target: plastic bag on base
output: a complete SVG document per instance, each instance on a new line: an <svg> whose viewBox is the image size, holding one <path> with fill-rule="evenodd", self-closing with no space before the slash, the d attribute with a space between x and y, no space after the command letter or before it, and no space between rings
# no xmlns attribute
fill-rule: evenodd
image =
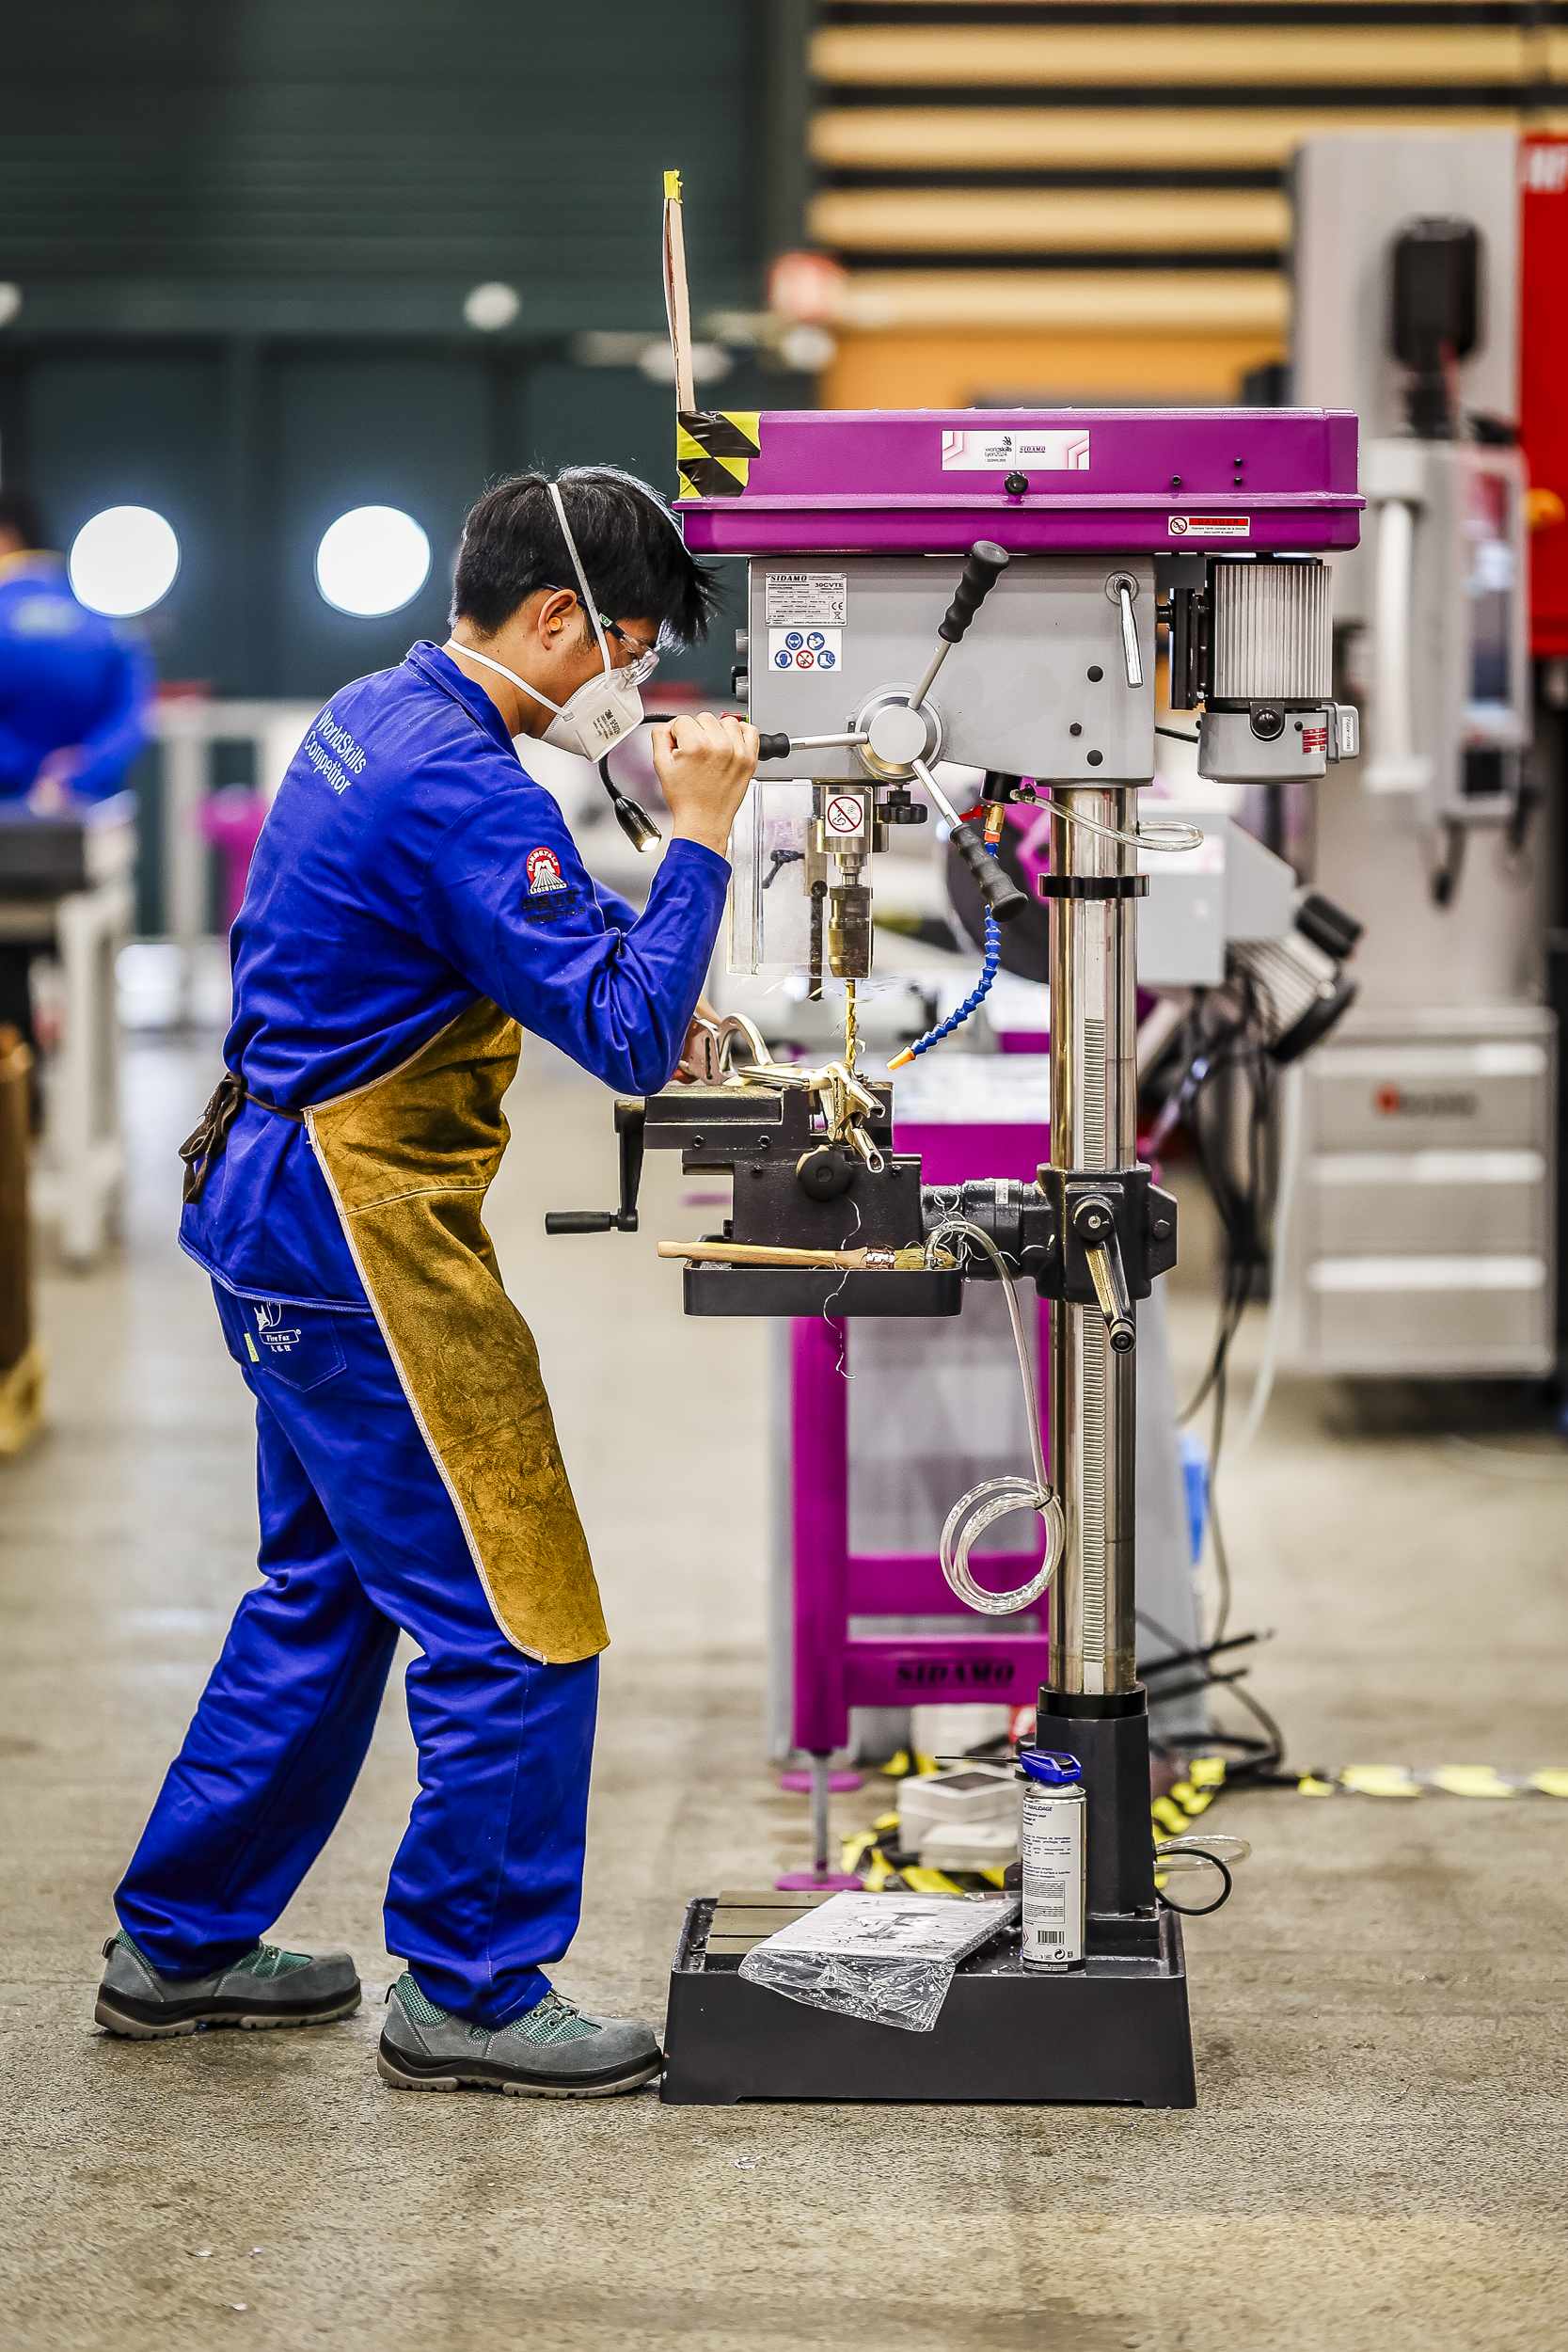
<svg viewBox="0 0 1568 2352"><path fill-rule="evenodd" d="M802 2004L911 2031L931 2031L937 2021L958 1962L989 1942L1018 1915L1020 1898L842 1893L754 1947L740 1962L741 1977Z"/></svg>

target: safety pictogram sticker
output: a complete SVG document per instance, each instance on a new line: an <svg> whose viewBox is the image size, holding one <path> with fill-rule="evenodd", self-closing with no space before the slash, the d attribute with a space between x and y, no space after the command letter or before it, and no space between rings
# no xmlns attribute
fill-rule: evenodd
<svg viewBox="0 0 1568 2352"><path fill-rule="evenodd" d="M768 666L775 670L835 672L841 664L843 630L836 628L795 628L768 629Z"/></svg>
<svg viewBox="0 0 1568 2352"><path fill-rule="evenodd" d="M1173 515L1168 517L1168 536L1174 538L1193 535L1207 538L1246 538L1250 536L1250 516L1231 514Z"/></svg>
<svg viewBox="0 0 1568 2352"><path fill-rule="evenodd" d="M856 794L832 794L828 801L825 813L826 829L831 834L841 838L858 834L863 829L865 818L864 802Z"/></svg>

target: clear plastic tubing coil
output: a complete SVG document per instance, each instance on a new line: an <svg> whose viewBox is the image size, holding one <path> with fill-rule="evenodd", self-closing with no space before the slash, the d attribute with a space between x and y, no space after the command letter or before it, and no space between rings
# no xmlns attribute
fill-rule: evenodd
<svg viewBox="0 0 1568 2352"><path fill-rule="evenodd" d="M1007 1305L1020 1368L1034 1471L1033 1480L1011 1472L982 1482L960 1498L950 1512L942 1532L939 1551L943 1575L954 1594L982 1614L1006 1615L1027 1606L1042 1595L1060 1560L1065 1541L1065 1522L1059 1502L1047 1477L1034 1372L1011 1272L992 1238L970 1219L955 1216L943 1218L927 1238L928 1253L950 1236L960 1235L984 1250L994 1263ZM1045 1528L1045 1552L1039 1568L1026 1584L1010 1592L994 1593L977 1583L969 1566L972 1544L998 1519L1024 1509L1035 1511Z"/></svg>

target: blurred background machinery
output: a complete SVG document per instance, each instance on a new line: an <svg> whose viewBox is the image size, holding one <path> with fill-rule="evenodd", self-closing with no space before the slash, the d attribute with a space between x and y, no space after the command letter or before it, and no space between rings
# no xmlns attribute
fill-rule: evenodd
<svg viewBox="0 0 1568 2352"><path fill-rule="evenodd" d="M1323 1371L1429 1375L1543 1375L1556 1365L1560 1159L1553 998L1565 911L1561 707L1568 699L1568 412L1562 390L1559 288L1568 264L1568 140L1500 131L1345 134L1309 139L1297 157L1293 399L1352 403L1363 418L1362 485L1370 503L1362 547L1335 565L1341 673L1364 718L1364 759L1318 796L1315 878L1371 916L1356 962L1361 1002L1305 1074L1287 1265L1287 1359Z"/></svg>

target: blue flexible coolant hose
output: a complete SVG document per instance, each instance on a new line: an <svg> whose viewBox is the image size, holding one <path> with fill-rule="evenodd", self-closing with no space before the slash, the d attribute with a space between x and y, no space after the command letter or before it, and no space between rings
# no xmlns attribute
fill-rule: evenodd
<svg viewBox="0 0 1568 2352"><path fill-rule="evenodd" d="M976 1009L990 992L1000 966L1001 930L995 917L988 908L985 912L984 965L978 983L971 994L958 1009L942 1023L927 1033L895 1058L894 1067L918 1057L943 1040L963 1024Z"/></svg>

